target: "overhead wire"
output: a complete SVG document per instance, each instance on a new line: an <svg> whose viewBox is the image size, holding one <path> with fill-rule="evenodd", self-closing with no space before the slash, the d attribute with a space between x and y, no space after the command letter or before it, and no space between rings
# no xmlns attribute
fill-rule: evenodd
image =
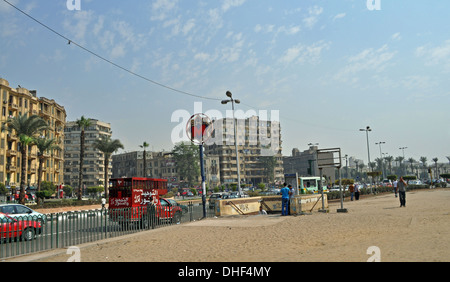
<svg viewBox="0 0 450 282"><path fill-rule="evenodd" d="M53 33L67 41L67 45L74 45L78 47L88 53L118 68L130 74L140 78L153 84L157 85L161 87L181 94L202 99L218 101L223 100L219 98L208 97L183 91L156 81L146 77L116 63L100 55L77 43L71 39L52 28L37 19L16 6L8 1L6 0L2 0L6 3L24 15ZM331 128L327 126L323 126L311 123L301 122L295 119L289 118L284 116L283 119L303 123L307 125L316 127L320 127L328 129L344 131L351 131L353 130L343 129ZM240 103L252 109L257 110L257 109L250 105L244 103Z"/></svg>
<svg viewBox="0 0 450 282"><path fill-rule="evenodd" d="M35 22L49 30L60 37L66 40L68 45L74 45L96 57L122 70L140 78L154 84L172 91L182 94L194 97L203 99L221 101L221 99L217 98L208 97L190 93L185 91L174 88L146 77L130 70L102 56L98 54L79 44L40 21L27 13L6 0L2 0L6 3Z"/></svg>

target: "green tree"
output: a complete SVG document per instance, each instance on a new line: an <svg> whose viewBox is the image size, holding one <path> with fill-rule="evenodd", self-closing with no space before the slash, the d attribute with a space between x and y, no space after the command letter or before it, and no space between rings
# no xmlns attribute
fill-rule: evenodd
<svg viewBox="0 0 450 282"><path fill-rule="evenodd" d="M402 175L406 174L405 173L403 169L402 163L404 159L404 157L400 156L399 156L395 158L395 161L399 162L400 166L400 174Z"/></svg>
<svg viewBox="0 0 450 282"><path fill-rule="evenodd" d="M149 145L148 143L144 141L142 145L139 145L139 147L144 149L143 152L143 159L144 163L143 167L144 169L143 173L143 177L147 177L147 170L146 153L146 148L150 146Z"/></svg>
<svg viewBox="0 0 450 282"><path fill-rule="evenodd" d="M14 134L19 138L19 146L21 154L21 169L20 184L19 203L24 204L25 202L25 192L27 184L26 182L27 176L27 146L32 145L33 138L40 134L49 127L46 121L40 117L36 115L32 115L28 117L25 115L20 115L17 117L9 117L2 125L2 131L6 129L9 133Z"/></svg>
<svg viewBox="0 0 450 282"><path fill-rule="evenodd" d="M37 192L41 191L40 190L43 166L43 164L46 158L45 153L46 151L61 150L61 148L56 144L57 140L53 138L52 139L48 139L44 137L36 137L38 138L33 138L33 144L37 146L38 151L37 155L38 155L39 164L38 168L37 185ZM38 196L37 201L38 205L40 200L40 199Z"/></svg>
<svg viewBox="0 0 450 282"><path fill-rule="evenodd" d="M437 180L438 177L438 168L437 161L438 163L438 158L436 157L437 158L433 158L432 160L435 164L435 176Z"/></svg>
<svg viewBox="0 0 450 282"><path fill-rule="evenodd" d="M274 169L276 165L277 162L275 157L273 156L261 156L259 159L263 168L264 172L267 177L267 183L272 183L274 179Z"/></svg>
<svg viewBox="0 0 450 282"><path fill-rule="evenodd" d="M84 152L85 150L85 128L89 127L92 124L91 119L87 118L87 120L83 115L81 118L76 120L76 124L80 129L81 133L80 134L80 160L79 167L78 196L78 200L82 200L82 193L83 173Z"/></svg>
<svg viewBox="0 0 450 282"><path fill-rule="evenodd" d="M410 164L411 171L411 175L415 174L414 173L414 170L413 163L416 162L414 158L412 158L412 157L408 159L408 161Z"/></svg>
<svg viewBox="0 0 450 282"><path fill-rule="evenodd" d="M393 172L392 171L392 163L394 159L393 156L388 156L386 157L385 158L385 159L388 164L389 169L389 173Z"/></svg>
<svg viewBox="0 0 450 282"><path fill-rule="evenodd" d="M422 166L424 170L424 174L426 175L427 171L426 173L427 167L427 163L426 165L427 161L427 157L421 156L420 159L421 164L422 162Z"/></svg>
<svg viewBox="0 0 450 282"><path fill-rule="evenodd" d="M195 180L200 176L199 159L199 150L197 145L191 144L180 143L176 145L172 151L173 155L176 162L176 166L180 175L183 179L187 179L189 185L192 186Z"/></svg>
<svg viewBox="0 0 450 282"><path fill-rule="evenodd" d="M117 139L112 140L110 136L106 136L101 138L94 141L93 146L94 148L99 150L100 151L104 154L104 182L105 198L109 197L108 196L108 176L109 160L112 154L118 150L119 148L124 149L124 147L122 143Z"/></svg>

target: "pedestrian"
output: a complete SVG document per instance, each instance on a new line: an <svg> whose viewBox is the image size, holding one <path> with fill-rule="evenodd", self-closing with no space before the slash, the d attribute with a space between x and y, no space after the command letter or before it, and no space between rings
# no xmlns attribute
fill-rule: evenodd
<svg viewBox="0 0 450 282"><path fill-rule="evenodd" d="M354 195L354 185L352 184L350 184L349 189L350 194L351 198L351 201L353 201Z"/></svg>
<svg viewBox="0 0 450 282"><path fill-rule="evenodd" d="M284 187L280 190L280 192L282 196L282 216L287 216L288 214L288 210L287 212L289 202L289 198L290 192L289 188L288 188L286 183L284 183Z"/></svg>
<svg viewBox="0 0 450 282"><path fill-rule="evenodd" d="M404 180L403 177L400 177L400 178L397 185L398 189L399 196L400 200L400 207L405 207L406 201L406 190L407 184Z"/></svg>
<svg viewBox="0 0 450 282"><path fill-rule="evenodd" d="M102 196L101 202L102 206L102 210L106 209L105 208L106 203L106 199L103 197Z"/></svg>
<svg viewBox="0 0 450 282"><path fill-rule="evenodd" d="M288 215L291 215L290 210L291 212L291 202L294 195L294 190L292 186L292 185L289 184L288 187L290 192L289 195L288 211Z"/></svg>
<svg viewBox="0 0 450 282"><path fill-rule="evenodd" d="M395 197L399 197L397 195L397 190L398 182L396 178L395 181L394 180L393 184L394 189Z"/></svg>
<svg viewBox="0 0 450 282"><path fill-rule="evenodd" d="M259 212L260 215L267 215L267 212L263 209L262 205L260 205Z"/></svg>
<svg viewBox="0 0 450 282"><path fill-rule="evenodd" d="M356 183L354 186L355 200L359 200L360 191L359 190L359 184Z"/></svg>

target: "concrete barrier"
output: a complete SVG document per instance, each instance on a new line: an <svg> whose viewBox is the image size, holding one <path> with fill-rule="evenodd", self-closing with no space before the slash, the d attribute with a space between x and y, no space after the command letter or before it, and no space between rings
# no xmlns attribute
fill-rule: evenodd
<svg viewBox="0 0 450 282"><path fill-rule="evenodd" d="M258 214L260 205L261 197L252 197L248 198L236 198L230 199L216 200L215 205L215 212L216 216L235 215L247 215Z"/></svg>
<svg viewBox="0 0 450 282"><path fill-rule="evenodd" d="M281 213L281 195L275 195L273 196L268 196L244 198L240 198L216 200L215 205L215 216L238 215L249 215L258 214L260 206L269 213ZM322 200L320 194L313 194L311 195L304 195L294 196L291 200L290 209L291 215L298 214L301 212L310 212L316 210L322 209ZM326 195L324 195L325 200L324 205L326 210L328 207L328 203Z"/></svg>
<svg viewBox="0 0 450 282"><path fill-rule="evenodd" d="M316 210L322 209L322 203L321 194L312 194L310 195L301 195L295 196L291 199L290 208L291 214L298 214L301 212L310 212ZM270 213L272 212L281 213L282 204L281 203L281 196L275 195L273 196L265 196L261 197L261 204L266 211ZM328 207L328 203L327 198L325 193L324 198L325 198L324 205L325 209L329 208Z"/></svg>

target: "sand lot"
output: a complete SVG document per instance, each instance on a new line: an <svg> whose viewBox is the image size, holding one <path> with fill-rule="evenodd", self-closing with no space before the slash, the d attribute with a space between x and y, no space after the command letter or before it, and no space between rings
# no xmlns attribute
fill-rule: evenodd
<svg viewBox="0 0 450 282"><path fill-rule="evenodd" d="M399 208L399 200L392 194L385 194L363 198L358 201L345 200L344 207L348 209L348 213L337 213L340 202L329 203L329 213L314 212L307 215L282 217L278 215L221 217L172 226L79 246L82 262L266 262L299 262L303 261L318 262L364 262L371 258L377 257L384 262L417 262L450 261L450 189L432 189L407 192L406 207ZM33 256L28 256L13 259L17 261L64 262L70 258L65 249L52 251ZM377 252L367 254L368 249L374 246Z"/></svg>

